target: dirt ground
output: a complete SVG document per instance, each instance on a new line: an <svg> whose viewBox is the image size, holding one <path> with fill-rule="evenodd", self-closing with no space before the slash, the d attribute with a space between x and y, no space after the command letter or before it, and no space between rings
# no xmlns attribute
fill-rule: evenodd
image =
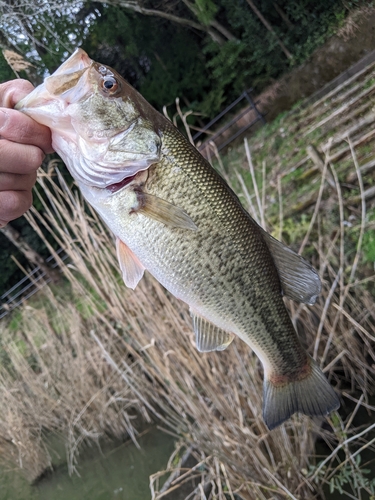
<svg viewBox="0 0 375 500"><path fill-rule="evenodd" d="M352 14L338 34L330 38L323 46L316 50L304 64L296 68L269 87L257 97L262 111L267 113L267 121L270 121L283 111L288 110L297 102L315 93L327 84L360 60L375 50L375 9L368 8Z"/></svg>
<svg viewBox="0 0 375 500"><path fill-rule="evenodd" d="M356 11L348 17L345 24L336 35L329 38L325 44L316 50L306 62L300 66L295 68L265 89L262 93L253 99L258 103L257 107L269 122L276 118L281 112L290 110L296 103L318 92L322 94L331 89L327 87L330 81L333 85L341 83L375 59L375 8L366 7ZM254 120L255 116L255 111L251 110L237 121L234 126L224 132L215 141L217 147L242 127ZM210 148L208 143L204 143L198 148L205 157L210 157ZM331 82L336 78L338 82Z"/></svg>

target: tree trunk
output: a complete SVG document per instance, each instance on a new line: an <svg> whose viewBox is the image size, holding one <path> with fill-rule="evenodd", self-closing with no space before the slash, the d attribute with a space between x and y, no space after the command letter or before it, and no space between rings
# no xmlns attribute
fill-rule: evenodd
<svg viewBox="0 0 375 500"><path fill-rule="evenodd" d="M280 16L286 24L288 28L290 30L294 28L294 24L290 21L286 14L282 9L282 8L278 6L276 2L273 2L273 5L275 9Z"/></svg>
<svg viewBox="0 0 375 500"><path fill-rule="evenodd" d="M20 250L29 261L40 268L52 282L56 283L61 280L61 275L57 270L52 268L46 264L45 259L32 249L26 241L22 237L18 231L8 224L8 225L1 229L1 232Z"/></svg>
<svg viewBox="0 0 375 500"><path fill-rule="evenodd" d="M214 28L219 32L228 40L229 40L233 41L238 40L231 32L215 19L213 19L209 21L208 26L210 26ZM197 9L194 6L189 0L183 0L183 2L192 13L197 17L198 17L197 13Z"/></svg>
<svg viewBox="0 0 375 500"><path fill-rule="evenodd" d="M100 2L108 5L119 6L132 11L145 15L151 16L160 17L184 26L187 26L206 33L212 38L212 40L219 44L224 44L224 39L217 33L208 26L205 26L194 21L165 12L161 10L151 9L145 8L135 2L127 0L97 0Z"/></svg>
<svg viewBox="0 0 375 500"><path fill-rule="evenodd" d="M251 8L264 25L273 35L277 41L279 45L288 59L293 59L292 55L279 38L274 30L255 5L252 0L247 0L247 2Z"/></svg>

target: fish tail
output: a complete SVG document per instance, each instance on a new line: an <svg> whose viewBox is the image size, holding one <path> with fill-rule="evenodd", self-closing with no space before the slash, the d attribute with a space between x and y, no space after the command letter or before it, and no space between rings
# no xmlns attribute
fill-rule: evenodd
<svg viewBox="0 0 375 500"><path fill-rule="evenodd" d="M331 412L338 409L340 405L338 397L317 364L312 358L308 357L306 365L294 380L287 376L270 375L264 379L264 391L263 418L267 426L270 430L276 427L291 417L294 413L298 412L303 413L309 416L323 416L327 415Z"/></svg>

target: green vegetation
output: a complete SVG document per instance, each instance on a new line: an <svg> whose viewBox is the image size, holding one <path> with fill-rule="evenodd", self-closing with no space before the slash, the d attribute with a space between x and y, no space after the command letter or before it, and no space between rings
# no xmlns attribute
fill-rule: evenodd
<svg viewBox="0 0 375 500"><path fill-rule="evenodd" d="M374 497L373 462L366 463L366 452L374 452L373 396L375 352L374 280L375 206L369 189L374 185L375 153L373 81L375 76L374 64L331 94L304 107L299 104L248 139L249 152L241 141L212 162L238 193L244 205L259 222L309 259L322 276L323 290L314 308L288 302L292 318L306 346L321 362L344 403L340 411L323 422L298 415L273 432L266 430L260 415L262 388L259 364L246 345L238 340L223 353L203 354L196 352L188 309L167 293L147 273L134 292L125 288L120 279L114 243L97 216L79 199L69 197L72 188L53 175L39 177L40 200L50 200L29 212L27 229L33 238L40 237L48 253L63 244L69 258L67 266L55 255L63 276L62 284L48 286L0 323L0 458L20 467L31 482L51 465L45 446L46 433L57 432L67 443L69 470L74 473L82 446L109 437L129 436L135 440L143 422L155 421L181 438L177 449L170 461L170 468L151 477L153 499L163 498L159 480L176 472L173 489L192 477L201 482L191 498L199 499L206 484L212 485L211 498L249 500L269 497L315 499L339 493L343 498L370 498ZM142 21L133 13L113 14L112 8L97 7L103 26L94 23L86 28L92 37L92 50L107 50L101 31L107 19L124 27L120 43L128 43L122 62L131 61L139 84L165 92L157 69L150 81L139 67L140 53L125 29L145 34L155 20ZM197 65L206 67L208 54L218 58L209 73L224 62L219 59L226 53L229 88L237 55L235 42L229 41L216 48L208 33L199 35L167 25L165 36L174 37L178 54L191 35L193 42L185 49L188 68L195 50L203 42L208 52L197 55ZM216 10L208 0L194 3L201 8L197 19L206 24L213 16L224 24L224 10L233 7L232 18L240 22L239 8L223 0ZM161 58L160 64L173 74L173 61L158 40L144 40L143 51L149 43ZM281 3L291 20L298 19L307 25L311 12L304 3L293 16L286 3ZM180 458L188 448L199 465L196 469L179 471ZM182 76L173 91L191 92ZM207 99L228 95L219 86ZM194 96L186 93L186 99L196 104L204 93ZM261 3L268 15L274 7L272 1ZM114 44L113 34L107 25L108 39ZM341 22L341 7L333 17ZM232 19L230 28L239 30ZM277 27L276 17L268 17Z"/></svg>
<svg viewBox="0 0 375 500"><path fill-rule="evenodd" d="M325 478L328 474L330 477L328 487L329 493L333 494L336 490L340 495L348 497L348 486L354 491L362 491L367 493L369 500L374 500L375 496L375 480L372 470L363 466L360 453L356 455L350 463L346 462L340 464L332 474L331 470L327 475L327 466L320 464L316 466L310 466L309 475L318 478Z"/></svg>
<svg viewBox="0 0 375 500"><path fill-rule="evenodd" d="M182 109L197 112L189 117L189 124L200 127L246 89L252 87L257 93L281 75L302 62L328 37L341 27L348 14L364 4L359 1L344 3L340 0L320 0L316 2L280 0L276 3L269 1L255 2L256 12L247 2L234 0L174 2L167 0L156 5L150 0L142 2L145 15L135 9L136 2L123 2L121 8L116 0L108 0L104 3L66 1L50 4L31 0L26 3L11 2L4 5L3 21L0 25L0 48L17 52L34 66L21 70L13 64L16 73L38 84L47 71L53 71L76 46L82 46L93 59L104 62L118 70L133 85L160 111L166 105L170 116L175 114L175 98L179 96ZM22 272L14 260L8 260L11 253L22 266L28 265L24 257L4 236L0 235L0 266L3 270L0 277L0 294L21 279ZM12 223L24 240L43 257L49 255L43 243L30 232L24 218ZM16 77L0 52L0 82ZM273 152L283 154L280 146L285 147L285 141L277 135L273 140ZM156 15L146 15L151 8ZM279 42L287 48L286 53ZM48 165L49 157L45 163L46 170Z"/></svg>
<svg viewBox="0 0 375 500"><path fill-rule="evenodd" d="M108 0L104 3L65 1L47 8L31 0L26 9L15 2L4 8L7 21L0 29L0 47L24 53L34 65L39 76L59 65L74 47L82 45L93 58L105 62L116 69L154 105L159 109L174 102L175 97L184 98L186 107L212 117L250 85L258 92L291 67L302 62L344 23L347 14L362 3L358 1L344 3L340 0L319 0L315 2L280 0L276 3L269 1L249 3L232 0L179 2L166 1L155 6L151 1L142 2L142 8L136 9L137 2L122 2L121 7L113 0ZM9 69L0 62L0 82L9 78ZM153 9L153 15L142 15L147 14ZM24 20L28 13L28 23Z"/></svg>
<svg viewBox="0 0 375 500"><path fill-rule="evenodd" d="M147 274L134 291L126 289L119 278L114 243L96 215L78 198L70 197L71 188L54 176L40 176L39 187L49 201L43 213L34 208L26 219L53 253L49 238L63 244L69 256L69 265L59 262L64 279L61 285L46 288L1 324L0 429L1 456L16 463L21 454L24 474L32 481L51 463L43 442L46 431L59 433L67 442L70 472L74 472L82 445L108 436L119 437L128 435L135 439L144 422L155 421L181 438L167 472L161 471L150 478L154 500L162 496L161 479L175 473L172 489L199 475L201 487L210 482L217 499L255 500L270 495L303 499L328 498L337 492L344 498L370 498L374 494L373 465L364 458L374 447L371 398L375 375L373 262L365 262L371 254L375 215L372 199L365 194L373 179L375 150L372 134L372 94L362 95L363 85L375 76L375 64L340 89L305 108L297 108L262 129L244 145L235 146L213 162L231 184L254 217L304 255L318 268L323 280L322 294L314 308L288 303L293 320L310 353L316 355L345 404L324 423L298 415L271 433L265 428L260 415L262 391L258 362L244 343L237 341L223 353L200 354L195 349L188 308L165 291ZM188 448L200 466L179 473L180 458ZM341 106L347 94L358 97L357 106L363 110L359 117L350 106ZM47 239L39 229L41 221L50 234ZM198 500L201 491L198 486L194 494ZM317 127L324 117L325 125Z"/></svg>

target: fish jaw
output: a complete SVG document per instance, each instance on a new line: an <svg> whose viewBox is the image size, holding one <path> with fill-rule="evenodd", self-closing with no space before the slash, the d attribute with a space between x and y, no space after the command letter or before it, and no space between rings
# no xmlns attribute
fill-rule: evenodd
<svg viewBox="0 0 375 500"><path fill-rule="evenodd" d="M93 64L93 61L83 49L77 48L73 53L64 63L59 66L52 76L56 76L63 75L76 72L89 67Z"/></svg>
<svg viewBox="0 0 375 500"><path fill-rule="evenodd" d="M122 78L110 69L91 60L83 50L79 49L38 87L17 104L16 109L28 115L38 122L49 127L52 133L52 145L56 152L62 157L73 177L81 184L104 189L120 182L146 169L160 158L161 138L143 115L141 105L135 104L125 95L106 96L103 82L106 77L110 76L120 83L117 85L127 93L129 86Z"/></svg>
<svg viewBox="0 0 375 500"><path fill-rule="evenodd" d="M60 97L62 93L74 88L84 73L89 69L93 62L82 49L77 49L52 75L46 78L42 84L37 87L20 101L16 104L15 109L19 110L27 114L40 123L51 128L59 126L59 117L65 113L67 105L66 101ZM76 95L76 100L81 97Z"/></svg>
<svg viewBox="0 0 375 500"><path fill-rule="evenodd" d="M73 141L71 118L68 113L68 108L72 103L83 99L90 90L87 79L87 77L82 85L84 79L84 75L91 66L93 62L83 50L77 49L52 75L46 78L42 84L37 87L29 94L16 104L15 108L31 117L36 121L50 128L52 133L52 145L54 149L65 157L64 151L60 146L60 142L65 143L72 143ZM63 141L56 139L61 136ZM80 92L76 93L79 87Z"/></svg>

